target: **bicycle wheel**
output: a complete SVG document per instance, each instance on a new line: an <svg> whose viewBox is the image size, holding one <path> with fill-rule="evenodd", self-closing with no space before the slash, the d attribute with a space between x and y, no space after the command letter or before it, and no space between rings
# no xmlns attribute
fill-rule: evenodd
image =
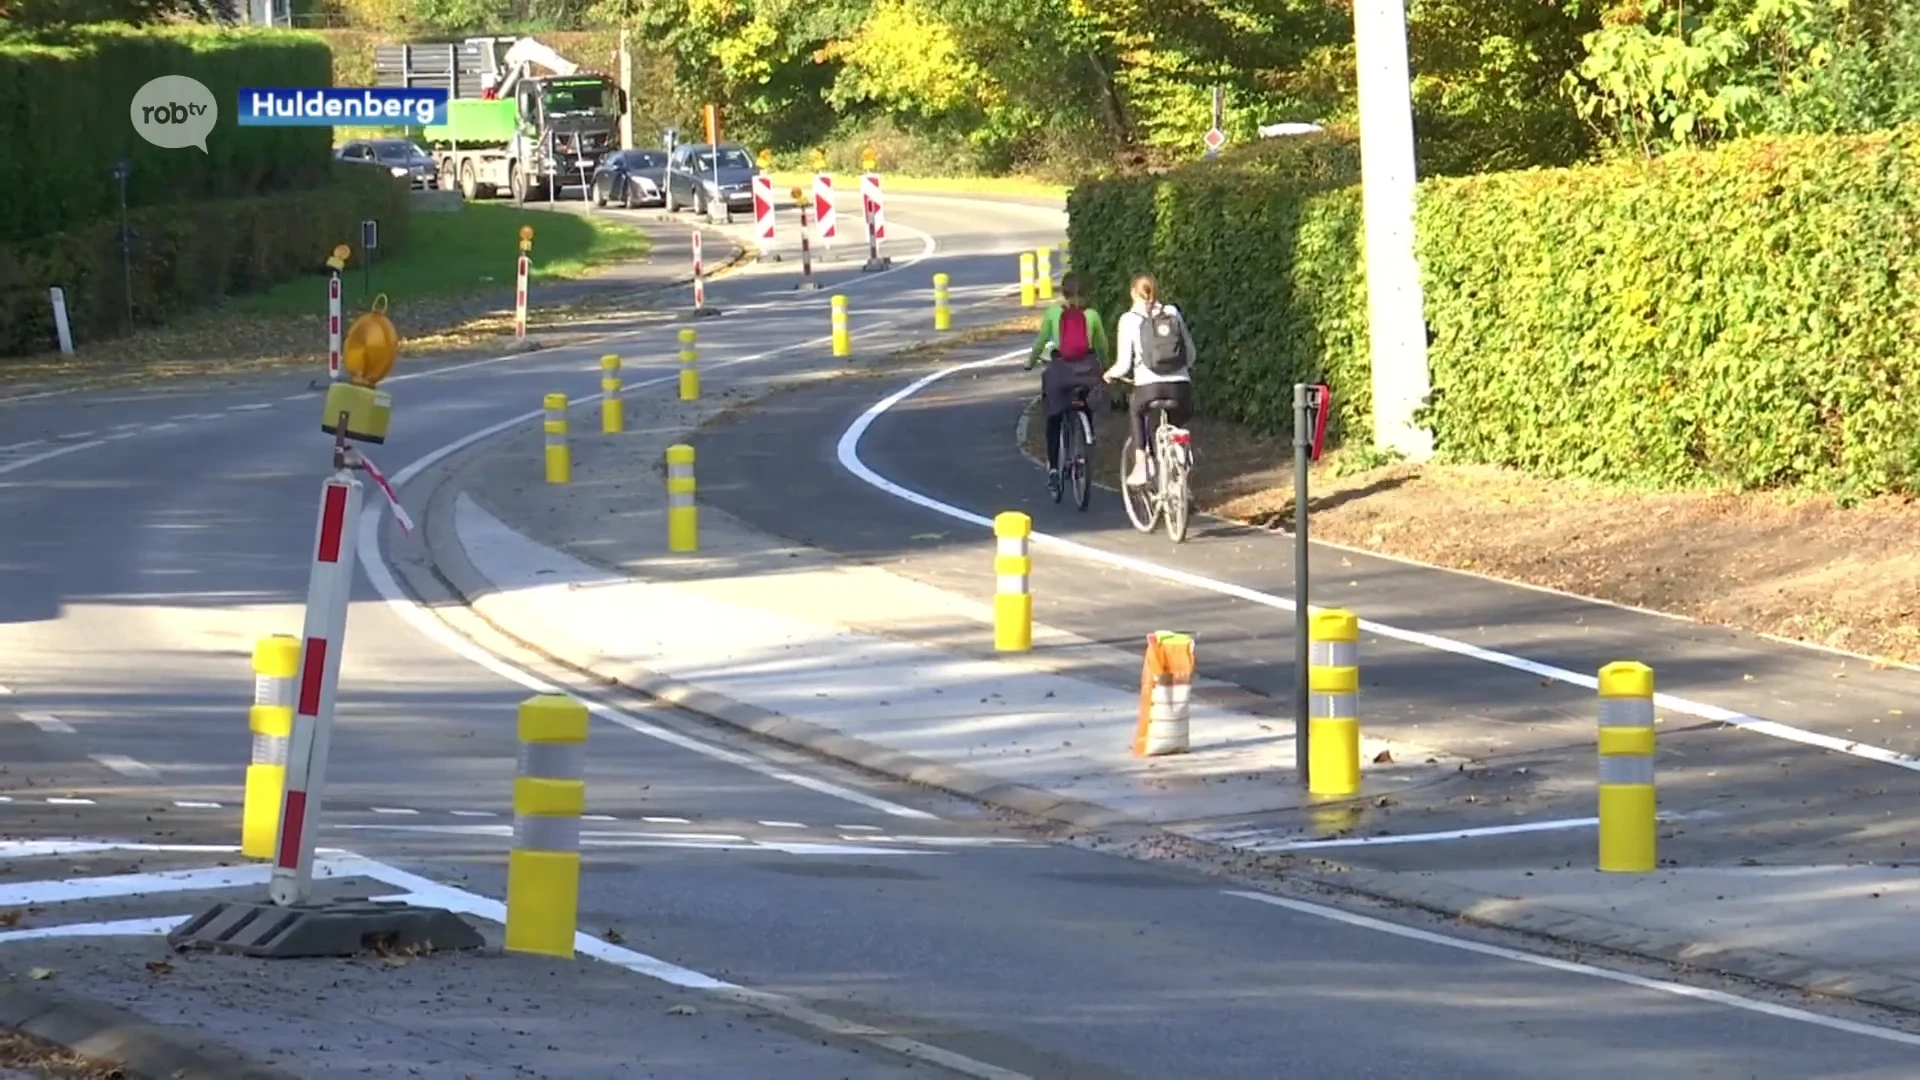
<svg viewBox="0 0 1920 1080"><path fill-rule="evenodd" d="M1127 514L1133 526L1141 533L1151 533L1158 522L1159 507L1149 486L1133 487L1126 483L1134 452L1134 444L1130 434L1124 444L1120 466L1120 485Z"/></svg>
<svg viewBox="0 0 1920 1080"><path fill-rule="evenodd" d="M1091 414L1084 410L1075 410L1066 426L1069 432L1065 437L1071 457L1063 458L1063 464L1070 462L1070 477L1076 506L1081 511L1085 511L1089 504L1091 488L1089 449L1092 445Z"/></svg>
<svg viewBox="0 0 1920 1080"><path fill-rule="evenodd" d="M1054 503L1059 503L1063 495L1068 472L1071 468L1072 437L1071 432L1073 425L1065 421L1071 417L1063 417L1058 443L1055 448L1060 474L1051 485L1050 493Z"/></svg>
<svg viewBox="0 0 1920 1080"><path fill-rule="evenodd" d="M1169 447L1163 466L1162 503L1164 507L1166 533L1175 544L1182 543L1187 536L1190 508L1190 496L1186 463L1178 449Z"/></svg>

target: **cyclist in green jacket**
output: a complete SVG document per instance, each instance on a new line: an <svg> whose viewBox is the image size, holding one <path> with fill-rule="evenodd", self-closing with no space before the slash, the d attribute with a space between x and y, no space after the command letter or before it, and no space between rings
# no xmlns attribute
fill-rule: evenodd
<svg viewBox="0 0 1920 1080"><path fill-rule="evenodd" d="M1046 442L1048 458L1048 481L1050 492L1059 490L1059 449L1062 426L1076 388L1085 388L1091 396L1104 389L1101 373L1112 351L1100 313L1086 306L1082 287L1076 276L1067 273L1060 281L1061 303L1053 306L1044 314L1025 369L1031 371L1045 353L1049 360L1042 374L1042 387L1046 410Z"/></svg>

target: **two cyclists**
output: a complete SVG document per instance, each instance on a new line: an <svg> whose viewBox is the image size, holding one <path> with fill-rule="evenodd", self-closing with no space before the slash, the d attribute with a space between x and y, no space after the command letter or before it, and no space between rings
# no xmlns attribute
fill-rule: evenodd
<svg viewBox="0 0 1920 1080"><path fill-rule="evenodd" d="M1086 306L1083 287L1077 277L1069 273L1060 280L1061 303L1050 308L1043 317L1025 369L1030 371L1045 355L1047 362L1041 376L1046 415L1046 438L1049 490L1057 495L1060 490L1060 448L1063 423L1077 393L1091 395L1102 387L1101 369L1111 352L1105 325L1098 311Z"/></svg>

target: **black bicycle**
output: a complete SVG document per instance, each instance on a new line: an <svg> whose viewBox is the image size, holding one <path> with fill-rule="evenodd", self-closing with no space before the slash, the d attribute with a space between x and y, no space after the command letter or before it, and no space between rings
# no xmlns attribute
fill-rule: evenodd
<svg viewBox="0 0 1920 1080"><path fill-rule="evenodd" d="M1088 508L1092 483L1091 479L1090 456L1095 437L1089 387L1079 386L1072 389L1069 407L1061 425L1058 453L1060 480L1051 486L1054 502L1060 502L1066 488L1071 487L1077 508L1083 512Z"/></svg>

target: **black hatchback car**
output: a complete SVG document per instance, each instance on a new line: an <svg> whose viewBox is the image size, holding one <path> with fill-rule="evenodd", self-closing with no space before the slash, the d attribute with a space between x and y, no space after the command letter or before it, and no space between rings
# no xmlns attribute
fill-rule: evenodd
<svg viewBox="0 0 1920 1080"><path fill-rule="evenodd" d="M350 142L340 148L336 155L341 161L386 168L393 176L407 178L414 189L432 189L438 187L438 169L435 160L416 144L404 139L389 139Z"/></svg>
<svg viewBox="0 0 1920 1080"><path fill-rule="evenodd" d="M663 190L668 157L663 151L627 150L613 152L601 157L597 164L592 185L592 196L595 206L606 206L610 201L629 208L666 204Z"/></svg>

